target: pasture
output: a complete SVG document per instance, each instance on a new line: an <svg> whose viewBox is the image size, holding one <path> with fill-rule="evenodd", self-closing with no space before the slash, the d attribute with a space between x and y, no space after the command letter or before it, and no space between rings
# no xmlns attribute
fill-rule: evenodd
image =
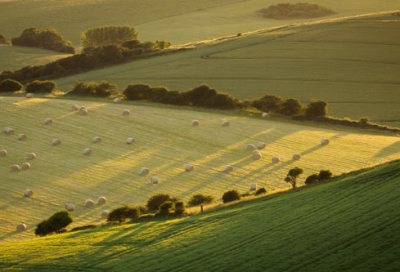
<svg viewBox="0 0 400 272"><path fill-rule="evenodd" d="M317 186L259 198L245 203L241 202L212 210L199 215L175 220L128 224L120 226L70 233L28 241L3 245L0 254L0 268L4 271L24 270L29 271L57 270L74 271L127 271L133 268L138 271L267 271L275 272L286 271L328 272L345 271L359 272L397 271L399 266L400 238L398 223L400 219L399 204L400 166L398 162L360 174L351 176Z"/></svg>
<svg viewBox="0 0 400 272"><path fill-rule="evenodd" d="M14 135L0 134L0 150L5 149L9 155L0 158L0 243L32 238L35 225L56 211L64 208L67 203L75 204L74 216L76 220L72 227L102 221L99 213L125 204L144 205L149 197L157 193L169 193L187 201L192 193L201 192L214 195L218 200L226 190L237 189L242 192L248 191L251 183L255 183L271 192L291 188L283 180L289 170L295 166L303 168L305 173L299 180L302 185L306 177L322 169L330 169L335 175L397 159L400 155L400 141L398 136L334 128L314 127L292 122L283 122L275 118L264 119L259 116L250 117L238 115L230 111L213 111L179 108L142 103L114 104L107 100L88 101L42 98L0 97L0 128L11 127L16 131ZM259 161L252 158L252 151L245 149L248 144L257 144L264 141L266 148L261 151L262 157ZM88 208L83 205L87 199L97 200L101 195L108 199L107 204ZM25 162L31 163L31 169L12 172L10 166L17 164L21 166ZM70 108L75 104L88 108L89 115L82 115ZM29 226L26 232L16 233L15 228L21 221ZM151 176L157 176L161 181L156 185L149 184ZM236 170L227 174L223 170L225 165L232 165ZM27 198L22 195L27 188L34 192L33 197ZM151 170L148 176L139 175L143 166ZM191 172L184 172L185 164L191 164L196 168ZM299 153L302 157L299 161L292 160L292 153ZM278 156L283 160L275 165L271 160L273 156ZM328 138L331 143L325 146L320 144L321 138ZM27 155L33 152L38 158L28 161ZM222 120L230 121L230 127L221 127ZM83 154L85 147L93 151L88 157ZM128 137L135 138L135 143L130 145L126 143ZM27 135L27 140L17 140L20 133ZM62 145L52 146L53 139L59 139ZM192 127L192 120L199 120L200 126ZM92 142L96 135L102 139L101 143ZM130 109L130 115L123 116L123 109ZM47 125L43 121L49 117L53 122Z"/></svg>

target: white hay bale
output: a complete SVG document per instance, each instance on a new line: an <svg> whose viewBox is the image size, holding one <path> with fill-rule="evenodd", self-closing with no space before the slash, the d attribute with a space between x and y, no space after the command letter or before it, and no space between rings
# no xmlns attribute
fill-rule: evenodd
<svg viewBox="0 0 400 272"><path fill-rule="evenodd" d="M199 121L197 120L193 120L192 122L192 126L196 127L200 125Z"/></svg>
<svg viewBox="0 0 400 272"><path fill-rule="evenodd" d="M96 143L100 143L102 141L100 137L97 136L93 138L93 142Z"/></svg>
<svg viewBox="0 0 400 272"><path fill-rule="evenodd" d="M328 145L329 143L329 139L324 138L322 139L321 140L321 144L324 145Z"/></svg>
<svg viewBox="0 0 400 272"><path fill-rule="evenodd" d="M84 107L86 106L80 106L79 109L79 111L87 108Z"/></svg>
<svg viewBox="0 0 400 272"><path fill-rule="evenodd" d="M250 186L250 190L252 191L257 190L257 183L251 183Z"/></svg>
<svg viewBox="0 0 400 272"><path fill-rule="evenodd" d="M105 197L99 197L98 200L98 204L101 205L106 204L107 200Z"/></svg>
<svg viewBox="0 0 400 272"><path fill-rule="evenodd" d="M0 150L0 157L6 157L7 155L7 151L5 150Z"/></svg>
<svg viewBox="0 0 400 272"><path fill-rule="evenodd" d="M140 173L143 175L148 175L149 173L149 169L144 167L142 169L141 167Z"/></svg>
<svg viewBox="0 0 400 272"><path fill-rule="evenodd" d="M281 159L279 158L281 157L275 156L272 158L272 162L275 163L279 163Z"/></svg>
<svg viewBox="0 0 400 272"><path fill-rule="evenodd" d="M19 140L26 140L26 138L27 138L25 134L19 134L18 137Z"/></svg>
<svg viewBox="0 0 400 272"><path fill-rule="evenodd" d="M27 190L24 191L24 195L25 197L29 197L33 196L33 191L27 189Z"/></svg>
<svg viewBox="0 0 400 272"><path fill-rule="evenodd" d="M48 125L48 124L52 124L52 120L50 118L46 118L44 121L44 123Z"/></svg>
<svg viewBox="0 0 400 272"><path fill-rule="evenodd" d="M90 148L88 148L84 149L84 153L83 151L84 155L90 155L92 152Z"/></svg>
<svg viewBox="0 0 400 272"><path fill-rule="evenodd" d="M120 98L116 98L112 101L117 104L117 103L121 103L121 99Z"/></svg>
<svg viewBox="0 0 400 272"><path fill-rule="evenodd" d="M16 228L16 230L19 232L27 230L26 229L26 225L22 223L19 223Z"/></svg>
<svg viewBox="0 0 400 272"><path fill-rule="evenodd" d="M224 120L226 121L223 121L221 125L223 126L221 127L228 127L230 125L228 121Z"/></svg>
<svg viewBox="0 0 400 272"><path fill-rule="evenodd" d="M256 153L260 154L260 151L259 150L255 150L251 153L253 154L257 154Z"/></svg>
<svg viewBox="0 0 400 272"><path fill-rule="evenodd" d="M79 110L80 110L80 106L76 104L75 104L71 106L72 110L76 111Z"/></svg>
<svg viewBox="0 0 400 272"><path fill-rule="evenodd" d="M82 110L82 108L79 110L80 114L85 115L87 115L88 114L88 110L84 108Z"/></svg>
<svg viewBox="0 0 400 272"><path fill-rule="evenodd" d="M34 153L29 153L27 157L29 160L36 159L36 154Z"/></svg>
<svg viewBox="0 0 400 272"><path fill-rule="evenodd" d="M246 148L248 149L246 150L254 150L255 148L256 147L252 144L248 144Z"/></svg>
<svg viewBox="0 0 400 272"><path fill-rule="evenodd" d="M159 182L159 181L158 177L151 177L150 182L153 184L158 184Z"/></svg>
<svg viewBox="0 0 400 272"><path fill-rule="evenodd" d="M88 207L92 207L94 204L93 200L89 199L85 201L85 206Z"/></svg>
<svg viewBox="0 0 400 272"><path fill-rule="evenodd" d="M33 98L34 96L34 94L32 93L27 93L26 96L28 98Z"/></svg>
<svg viewBox="0 0 400 272"><path fill-rule="evenodd" d="M259 142L257 146L258 148L259 149L265 149L266 148L266 144L262 142L260 142L260 144Z"/></svg>
<svg viewBox="0 0 400 272"><path fill-rule="evenodd" d="M295 160L299 160L301 157L301 155L297 153L295 153L292 155L292 159Z"/></svg>
<svg viewBox="0 0 400 272"><path fill-rule="evenodd" d="M107 218L109 213L109 211L107 210L105 210L101 212L101 217L103 218Z"/></svg>
<svg viewBox="0 0 400 272"><path fill-rule="evenodd" d="M123 116L126 116L130 115L130 111L128 109L124 109L123 112Z"/></svg>
<svg viewBox="0 0 400 272"><path fill-rule="evenodd" d="M22 168L23 170L27 170L31 168L31 165L27 162L26 162L22 164Z"/></svg>
<svg viewBox="0 0 400 272"><path fill-rule="evenodd" d="M194 170L194 166L189 164L188 163L185 167L185 171L189 172Z"/></svg>
<svg viewBox="0 0 400 272"><path fill-rule="evenodd" d="M70 204L66 204L65 207L65 209L69 211L74 211L75 207L74 205L69 203Z"/></svg>
<svg viewBox="0 0 400 272"><path fill-rule="evenodd" d="M261 159L262 156L260 152L254 152L252 155L253 158L257 160Z"/></svg>
<svg viewBox="0 0 400 272"><path fill-rule="evenodd" d="M62 142L58 139L53 139L53 143L52 141L53 145L60 145L61 143Z"/></svg>
<svg viewBox="0 0 400 272"><path fill-rule="evenodd" d="M127 144L133 144L135 141L133 138L127 138Z"/></svg>
<svg viewBox="0 0 400 272"><path fill-rule="evenodd" d="M10 170L15 172L20 170L20 166L18 165L14 165L10 168L12 169Z"/></svg>
<svg viewBox="0 0 400 272"><path fill-rule="evenodd" d="M227 164L224 168L224 171L229 173L230 172L234 171L234 168L232 166L228 165Z"/></svg>
<svg viewBox="0 0 400 272"><path fill-rule="evenodd" d="M4 133L11 135L15 134L14 133L14 130L13 129L9 127L5 127L4 129Z"/></svg>
<svg viewBox="0 0 400 272"><path fill-rule="evenodd" d="M267 112L263 112L265 113L262 113L262 117L265 118L269 118L270 116Z"/></svg>

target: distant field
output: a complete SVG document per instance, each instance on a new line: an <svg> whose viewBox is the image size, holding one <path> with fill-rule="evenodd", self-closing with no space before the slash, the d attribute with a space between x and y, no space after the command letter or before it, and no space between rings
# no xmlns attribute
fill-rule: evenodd
<svg viewBox="0 0 400 272"><path fill-rule="evenodd" d="M14 46L4 46L0 45L0 60L1 58L0 67L0 71L9 70L16 70L29 65L39 65L46 64L53 61L70 56L67 54L63 54L53 51L34 48Z"/></svg>
<svg viewBox="0 0 400 272"><path fill-rule="evenodd" d="M65 0L61 1L53 0L41 0L33 1L23 0L0 3L0 33L4 35L9 39L16 37L27 27L36 27L41 30L45 28L55 28L79 48L80 42L80 36L87 28L109 25L129 25L137 27L141 40L167 39L175 45L206 39L277 26L301 22L307 22L311 19L278 20L262 18L255 12L278 2L274 0L204 0L200 1L188 0L153 0L149 1L137 0ZM311 2L327 6L338 13L325 18L332 18L399 9L399 1L389 0L355 0L351 1L339 0L335 1L329 0L317 0ZM290 2L305 2L296 0Z"/></svg>
<svg viewBox="0 0 400 272"><path fill-rule="evenodd" d="M305 174L299 179L302 185L307 176L323 169L330 169L335 175L400 158L400 138L395 136L374 134L345 130L311 127L294 123L284 123L268 119L234 116L230 111L199 111L135 104L118 105L102 101L96 102L38 98L28 100L20 97L1 97L0 102L0 128L11 127L15 130L15 135L0 134L0 149L8 150L8 157L0 157L0 242L9 242L32 237L35 225L41 220L48 217L55 211L63 208L66 203L75 203L76 209L73 213L77 221L74 226L101 221L98 214L105 209L111 209L124 204L145 204L148 198L157 193L170 193L187 201L192 193L201 192L212 194L218 199L229 189L237 189L244 192L249 190L250 183L254 182L270 191L290 188L283 180L289 169L296 166L304 168ZM246 150L247 144L256 144L260 142L267 143L267 148L261 151L263 158L259 161L251 159L251 151ZM110 201L107 205L90 208L83 207L86 199L96 200L103 195ZM11 165L31 162L32 169L11 173ZM84 116L72 111L71 106L75 103L89 108L89 115ZM27 232L15 233L15 225L20 222L25 222L29 228ZM148 183L151 176L158 176L161 182L157 186ZM25 189L32 189L35 197L29 198L22 197ZM224 165L232 165L236 170L229 174L223 172ZM184 166L189 163L195 166L194 172L184 172ZM142 166L150 169L150 176L139 175ZM36 153L37 160L27 161L27 155L30 151ZM278 164L271 164L272 156L280 156L283 161ZM331 144L323 147L320 143L321 138L331 139ZM302 159L296 162L291 159L293 153L301 153ZM28 139L20 142L16 136L21 133L26 134ZM83 150L88 147L94 151L90 156L83 155ZM56 137L62 141L61 146L52 146L52 142ZM220 127L223 119L231 121L230 127ZM191 123L195 119L200 120L201 126L192 128ZM133 137L137 142L132 145L126 144L127 137ZM96 136L102 137L102 143L96 144L91 141ZM44 125L44 118L52 118L54 124ZM131 111L131 116L122 116L123 108Z"/></svg>
<svg viewBox="0 0 400 272"><path fill-rule="evenodd" d="M216 271L319 272L329 272L346 271L358 272L397 271L400 266L400 235L398 228L400 217L399 205L400 167L399 162L358 175L345 178L330 183L288 193L275 197L265 197L246 203L240 203L228 206L213 212L176 220L129 224L121 226L70 233L18 243L3 245L0 252L0 268L4 271L123 271L133 270L143 272L150 271Z"/></svg>
<svg viewBox="0 0 400 272"><path fill-rule="evenodd" d="M269 92L287 98L292 97L299 98L305 105L313 98L326 99L329 103L329 113L336 117L349 117L357 120L361 117L368 116L375 122L392 126L400 126L399 90L400 58L398 51L400 40L398 33L400 29L400 17L388 14L354 18L350 20L280 28L268 31L259 31L241 38L188 52L134 62L127 64L77 75L57 80L58 86L66 92L76 80L87 81L97 81L106 80L119 85L120 90L133 83L145 83L166 86L173 90L187 90L203 83L239 98L257 98Z"/></svg>

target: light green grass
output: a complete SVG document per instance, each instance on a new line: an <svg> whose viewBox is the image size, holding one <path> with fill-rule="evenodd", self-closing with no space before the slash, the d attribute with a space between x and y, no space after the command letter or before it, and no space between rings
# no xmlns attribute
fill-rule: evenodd
<svg viewBox="0 0 400 272"><path fill-rule="evenodd" d="M34 48L27 47L13 46L4 46L0 45L0 60L1 58L0 67L0 71L9 70L17 70L23 67L30 65L34 66L39 65L43 65L57 60L63 58L70 56L69 54L63 54L53 51Z"/></svg>
<svg viewBox="0 0 400 272"><path fill-rule="evenodd" d="M33 271L54 270L77 271L160 271L286 271L326 272L347 271L358 272L397 271L399 266L400 238L398 227L400 217L399 204L400 166L398 162L365 173L306 189L293 191L273 197L269 196L245 203L238 203L193 217L173 220L131 224L126 225L65 234L18 243L2 245L0 252L0 266L3 271Z"/></svg>
<svg viewBox="0 0 400 272"><path fill-rule="evenodd" d="M226 190L237 189L244 192L249 190L250 183L254 182L270 191L291 188L283 180L289 170L295 166L303 168L305 172L299 182L303 184L305 177L322 169L330 169L335 175L400 158L400 138L396 136L373 134L366 132L305 126L301 124L291 123L235 115L228 111L199 111L136 104L116 105L101 99L95 102L86 101L37 98L3 97L0 101L1 129L7 126L15 129L15 135L0 134L0 149L8 150L8 156L0 158L0 242L9 242L33 237L33 230L37 223L63 207L67 203L75 204L74 216L77 220L73 226L99 222L101 211L127 204L144 205L149 197L157 193L169 193L187 201L192 193L201 192L214 195L218 200ZM267 143L267 148L261 151L263 158L258 161L252 159L251 151L246 150L247 144L256 144L260 142ZM30 161L32 169L11 173L11 165L25 163L29 152L35 152L38 159ZM96 200L103 195L109 200L107 205L90 208L83 207L86 199ZM71 110L71 104L85 105L89 110L89 115L83 116ZM27 223L28 231L16 234L15 227L20 222ZM151 176L159 176L160 184L152 185L148 182ZM150 169L150 175L142 177L139 173L142 166ZM22 197L26 188L34 191L34 198ZM224 165L232 165L236 170L229 174L223 172ZM184 166L189 163L195 166L194 172L184 172ZM280 156L283 161L278 164L271 164L272 156ZM327 146L321 146L320 138L328 138L332 142ZM302 159L296 162L291 159L293 153L301 153ZM21 133L27 134L27 141L19 141L16 136ZM232 124L226 128L220 127L223 119L229 120ZM61 146L52 146L52 141L55 137L62 141ZM94 151L90 156L83 155L83 150L88 147ZM128 137L133 137L137 142L133 145L125 144ZM200 120L201 126L192 128L191 123L195 119ZM102 137L102 143L96 144L91 141L96 136ZM124 108L131 110L131 116L121 116ZM54 124L44 125L44 118L51 118Z"/></svg>

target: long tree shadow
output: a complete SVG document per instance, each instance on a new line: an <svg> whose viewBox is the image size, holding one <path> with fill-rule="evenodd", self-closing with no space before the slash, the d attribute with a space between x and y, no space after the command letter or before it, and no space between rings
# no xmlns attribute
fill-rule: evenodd
<svg viewBox="0 0 400 272"><path fill-rule="evenodd" d="M400 152L400 141L397 141L390 145L383 148L376 153L373 158L378 159L376 158L381 158L386 157L392 155L393 155Z"/></svg>

